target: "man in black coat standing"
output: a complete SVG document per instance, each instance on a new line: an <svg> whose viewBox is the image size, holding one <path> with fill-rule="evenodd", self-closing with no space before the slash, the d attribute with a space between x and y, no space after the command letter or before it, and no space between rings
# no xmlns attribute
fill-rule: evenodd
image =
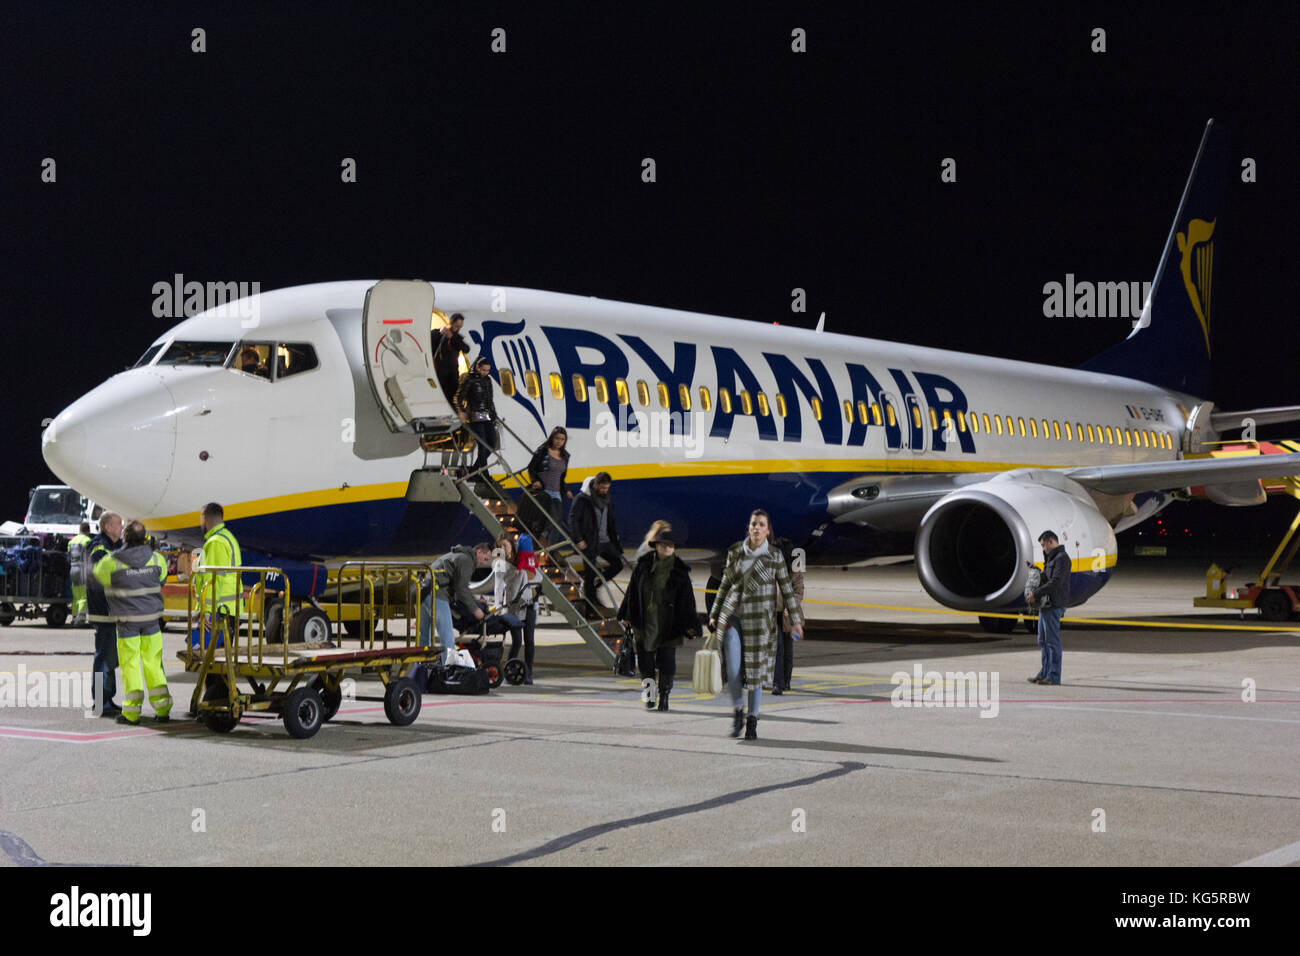
<svg viewBox="0 0 1300 956"><path fill-rule="evenodd" d="M618 615L619 619L631 625L634 630L639 668L646 691L642 696L648 710L669 711L669 697L676 671L676 649L685 638L698 636L699 621L688 567L675 554L675 539L665 531L652 542L655 550L642 556L635 566Z"/></svg>
<svg viewBox="0 0 1300 956"><path fill-rule="evenodd" d="M1038 676L1028 679L1032 683L1047 685L1059 685L1061 680L1062 654L1060 639L1060 623L1069 599L1069 584L1072 562L1053 531L1043 531L1038 540L1044 553L1044 566L1040 584L1026 593L1027 604L1038 607L1038 640L1041 650L1041 667Z"/></svg>
<svg viewBox="0 0 1300 956"><path fill-rule="evenodd" d="M470 348L461 334L464 322L464 315L455 312L439 331L431 333L431 344L433 351L433 363L438 382L449 402L453 402L457 391L459 380L459 360L461 355L468 355Z"/></svg>
<svg viewBox="0 0 1300 956"><path fill-rule="evenodd" d="M571 508L569 521L570 533L583 557L584 598L595 607L600 607L597 597L595 575L598 559L604 558L608 565L600 571L606 580L611 579L624 568L621 544L618 536L614 506L610 493L612 478L607 472L599 472L574 500Z"/></svg>

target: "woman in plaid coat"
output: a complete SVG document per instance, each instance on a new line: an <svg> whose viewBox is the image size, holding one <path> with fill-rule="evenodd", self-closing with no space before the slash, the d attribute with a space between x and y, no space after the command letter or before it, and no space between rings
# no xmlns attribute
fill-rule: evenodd
<svg viewBox="0 0 1300 956"><path fill-rule="evenodd" d="M730 547L714 606L714 619L709 623L722 632L728 684L734 707L732 737L739 737L743 725L746 740L757 739L756 727L762 691L773 687L774 659L778 634L776 605L778 593L782 598L792 621L792 636L801 640L804 621L800 602L793 590L788 569L781 553L769 540L771 532L769 515L761 509L751 513L748 537ZM749 716L745 719L742 691L742 672L744 690L748 692Z"/></svg>

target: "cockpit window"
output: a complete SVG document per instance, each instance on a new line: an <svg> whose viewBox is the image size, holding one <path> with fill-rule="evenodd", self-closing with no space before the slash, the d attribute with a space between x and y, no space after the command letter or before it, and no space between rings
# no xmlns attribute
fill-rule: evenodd
<svg viewBox="0 0 1300 956"><path fill-rule="evenodd" d="M159 343L151 346L149 348L133 366L135 368L143 367L149 365L162 348L163 343Z"/></svg>
<svg viewBox="0 0 1300 956"><path fill-rule="evenodd" d="M236 370L269 380L271 376L271 371L268 359L275 347L273 343L262 343L245 341L240 343L235 359L231 366Z"/></svg>
<svg viewBox="0 0 1300 956"><path fill-rule="evenodd" d="M232 342L191 342L173 341L158 361L157 365L216 366L223 366L235 346Z"/></svg>
<svg viewBox="0 0 1300 956"><path fill-rule="evenodd" d="M276 379L280 380L318 367L318 361L314 349L310 344L302 343L281 343L277 348L276 371Z"/></svg>

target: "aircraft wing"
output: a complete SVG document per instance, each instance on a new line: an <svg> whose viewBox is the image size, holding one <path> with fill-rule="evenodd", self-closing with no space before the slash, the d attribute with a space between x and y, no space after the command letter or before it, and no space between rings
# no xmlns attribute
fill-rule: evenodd
<svg viewBox="0 0 1300 956"><path fill-rule="evenodd" d="M1089 489L1106 494L1118 494L1175 489L1201 485L1215 485L1300 474L1300 453L1219 458L1186 459L1130 464L1087 466L1063 470L1061 473Z"/></svg>

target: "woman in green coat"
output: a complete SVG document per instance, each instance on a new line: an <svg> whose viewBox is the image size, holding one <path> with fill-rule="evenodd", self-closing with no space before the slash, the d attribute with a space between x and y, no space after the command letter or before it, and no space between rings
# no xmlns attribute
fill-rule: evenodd
<svg viewBox="0 0 1300 956"><path fill-rule="evenodd" d="M746 741L757 739L756 729L762 691L773 687L774 661L778 633L776 603L779 593L790 616L794 639L801 639L804 621L800 602L793 589L788 569L781 552L770 543L771 530L769 515L761 509L751 513L748 537L729 548L710 624L722 633L728 684L734 709L731 736L738 738L743 726ZM748 693L749 715L745 718L742 679L744 691Z"/></svg>

